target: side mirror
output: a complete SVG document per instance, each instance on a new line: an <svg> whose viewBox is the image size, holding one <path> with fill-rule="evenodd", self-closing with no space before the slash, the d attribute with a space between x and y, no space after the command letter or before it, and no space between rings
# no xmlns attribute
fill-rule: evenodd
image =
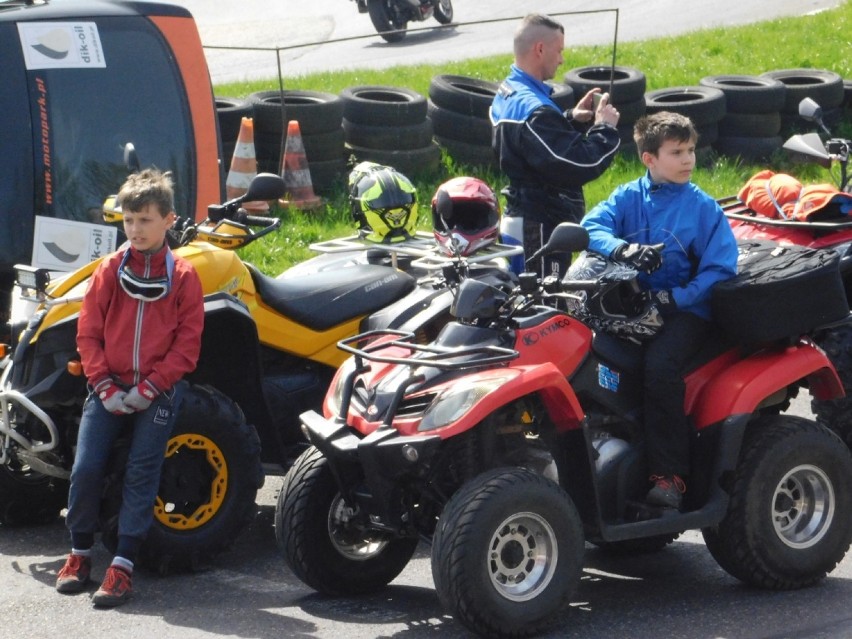
<svg viewBox="0 0 852 639"><path fill-rule="evenodd" d="M825 125L823 121L823 112L821 106L811 98L807 97L800 101L798 108L798 113L801 118L807 121L815 123L828 135L832 135L830 131Z"/></svg>
<svg viewBox="0 0 852 639"><path fill-rule="evenodd" d="M453 217L453 202L451 196L445 189L441 188L436 192L435 199L435 209L439 217L441 222L444 226L445 230L449 229L448 223Z"/></svg>
<svg viewBox="0 0 852 639"><path fill-rule="evenodd" d="M831 158L822 140L817 133L811 133L803 134L795 134L785 141L782 148L793 154L794 158L798 156L805 156L805 160L818 164L826 168L830 168L831 164Z"/></svg>
<svg viewBox="0 0 852 639"><path fill-rule="evenodd" d="M128 142L124 145L123 152L123 160L125 165L130 173L135 173L141 171L141 165L134 145L132 142Z"/></svg>
<svg viewBox="0 0 852 639"><path fill-rule="evenodd" d="M806 97L799 102L798 109L798 113L801 118L811 122L819 122L822 118L822 110L819 104L809 97Z"/></svg>
<svg viewBox="0 0 852 639"><path fill-rule="evenodd" d="M283 179L278 175L271 173L259 173L251 181L245 194L239 198L241 202L260 201L268 201L280 198L285 193L285 185Z"/></svg>
<svg viewBox="0 0 852 639"><path fill-rule="evenodd" d="M556 252L571 253L587 249L589 238L587 230L579 224L567 222L564 222L556 226L546 244L543 246L530 257L525 260L527 264L539 258L543 255L547 255Z"/></svg>

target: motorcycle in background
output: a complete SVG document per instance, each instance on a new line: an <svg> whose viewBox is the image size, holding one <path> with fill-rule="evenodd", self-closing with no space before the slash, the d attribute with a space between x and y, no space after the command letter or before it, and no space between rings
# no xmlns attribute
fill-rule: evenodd
<svg viewBox="0 0 852 639"><path fill-rule="evenodd" d="M376 30L386 42L399 42L405 37L408 21L424 21L434 16L440 24L450 24L453 19L453 13L452 0L355 0L360 13L369 13L372 22Z"/></svg>

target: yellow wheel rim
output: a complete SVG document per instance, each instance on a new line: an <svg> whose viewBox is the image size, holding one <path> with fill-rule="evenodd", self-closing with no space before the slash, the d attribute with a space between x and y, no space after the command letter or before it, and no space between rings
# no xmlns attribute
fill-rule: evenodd
<svg viewBox="0 0 852 639"><path fill-rule="evenodd" d="M155 519L166 527L177 530L190 530L203 526L216 516L225 499L228 483L228 470L225 458L218 446L209 438L196 434L183 434L169 439L165 455L164 468L159 491L154 506Z"/></svg>

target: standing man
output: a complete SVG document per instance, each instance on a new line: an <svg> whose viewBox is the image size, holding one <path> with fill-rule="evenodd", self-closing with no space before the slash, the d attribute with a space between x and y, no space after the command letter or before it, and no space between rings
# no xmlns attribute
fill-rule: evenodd
<svg viewBox="0 0 852 639"><path fill-rule="evenodd" d="M611 163L620 142L616 127L619 117L618 111L609 103L609 95L594 89L582 97L571 112L563 114L550 97L553 89L544 81L552 79L563 61L564 27L546 15L532 13L524 18L514 36L514 63L507 78L501 84L490 108L490 118L493 126L492 143L501 170L508 176L510 184L503 192L507 199L507 208L501 226L502 242L523 246L527 257L545 243L556 225L566 221L579 222L586 213L582 185L600 176ZM570 256L555 253L530 267L541 275L561 275L565 273ZM523 271L522 259L518 258L512 265L514 271Z"/></svg>

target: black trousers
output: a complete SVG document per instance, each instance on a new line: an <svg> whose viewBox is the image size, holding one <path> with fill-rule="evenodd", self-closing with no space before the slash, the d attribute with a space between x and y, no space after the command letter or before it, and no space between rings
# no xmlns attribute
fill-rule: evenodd
<svg viewBox="0 0 852 639"><path fill-rule="evenodd" d="M683 378L688 361L698 352L710 331L711 323L693 314L685 312L675 312L664 317L664 325L660 333L646 345L644 361L644 430L650 475L670 476L675 475L685 476L689 474L690 422L684 413L685 385Z"/></svg>

